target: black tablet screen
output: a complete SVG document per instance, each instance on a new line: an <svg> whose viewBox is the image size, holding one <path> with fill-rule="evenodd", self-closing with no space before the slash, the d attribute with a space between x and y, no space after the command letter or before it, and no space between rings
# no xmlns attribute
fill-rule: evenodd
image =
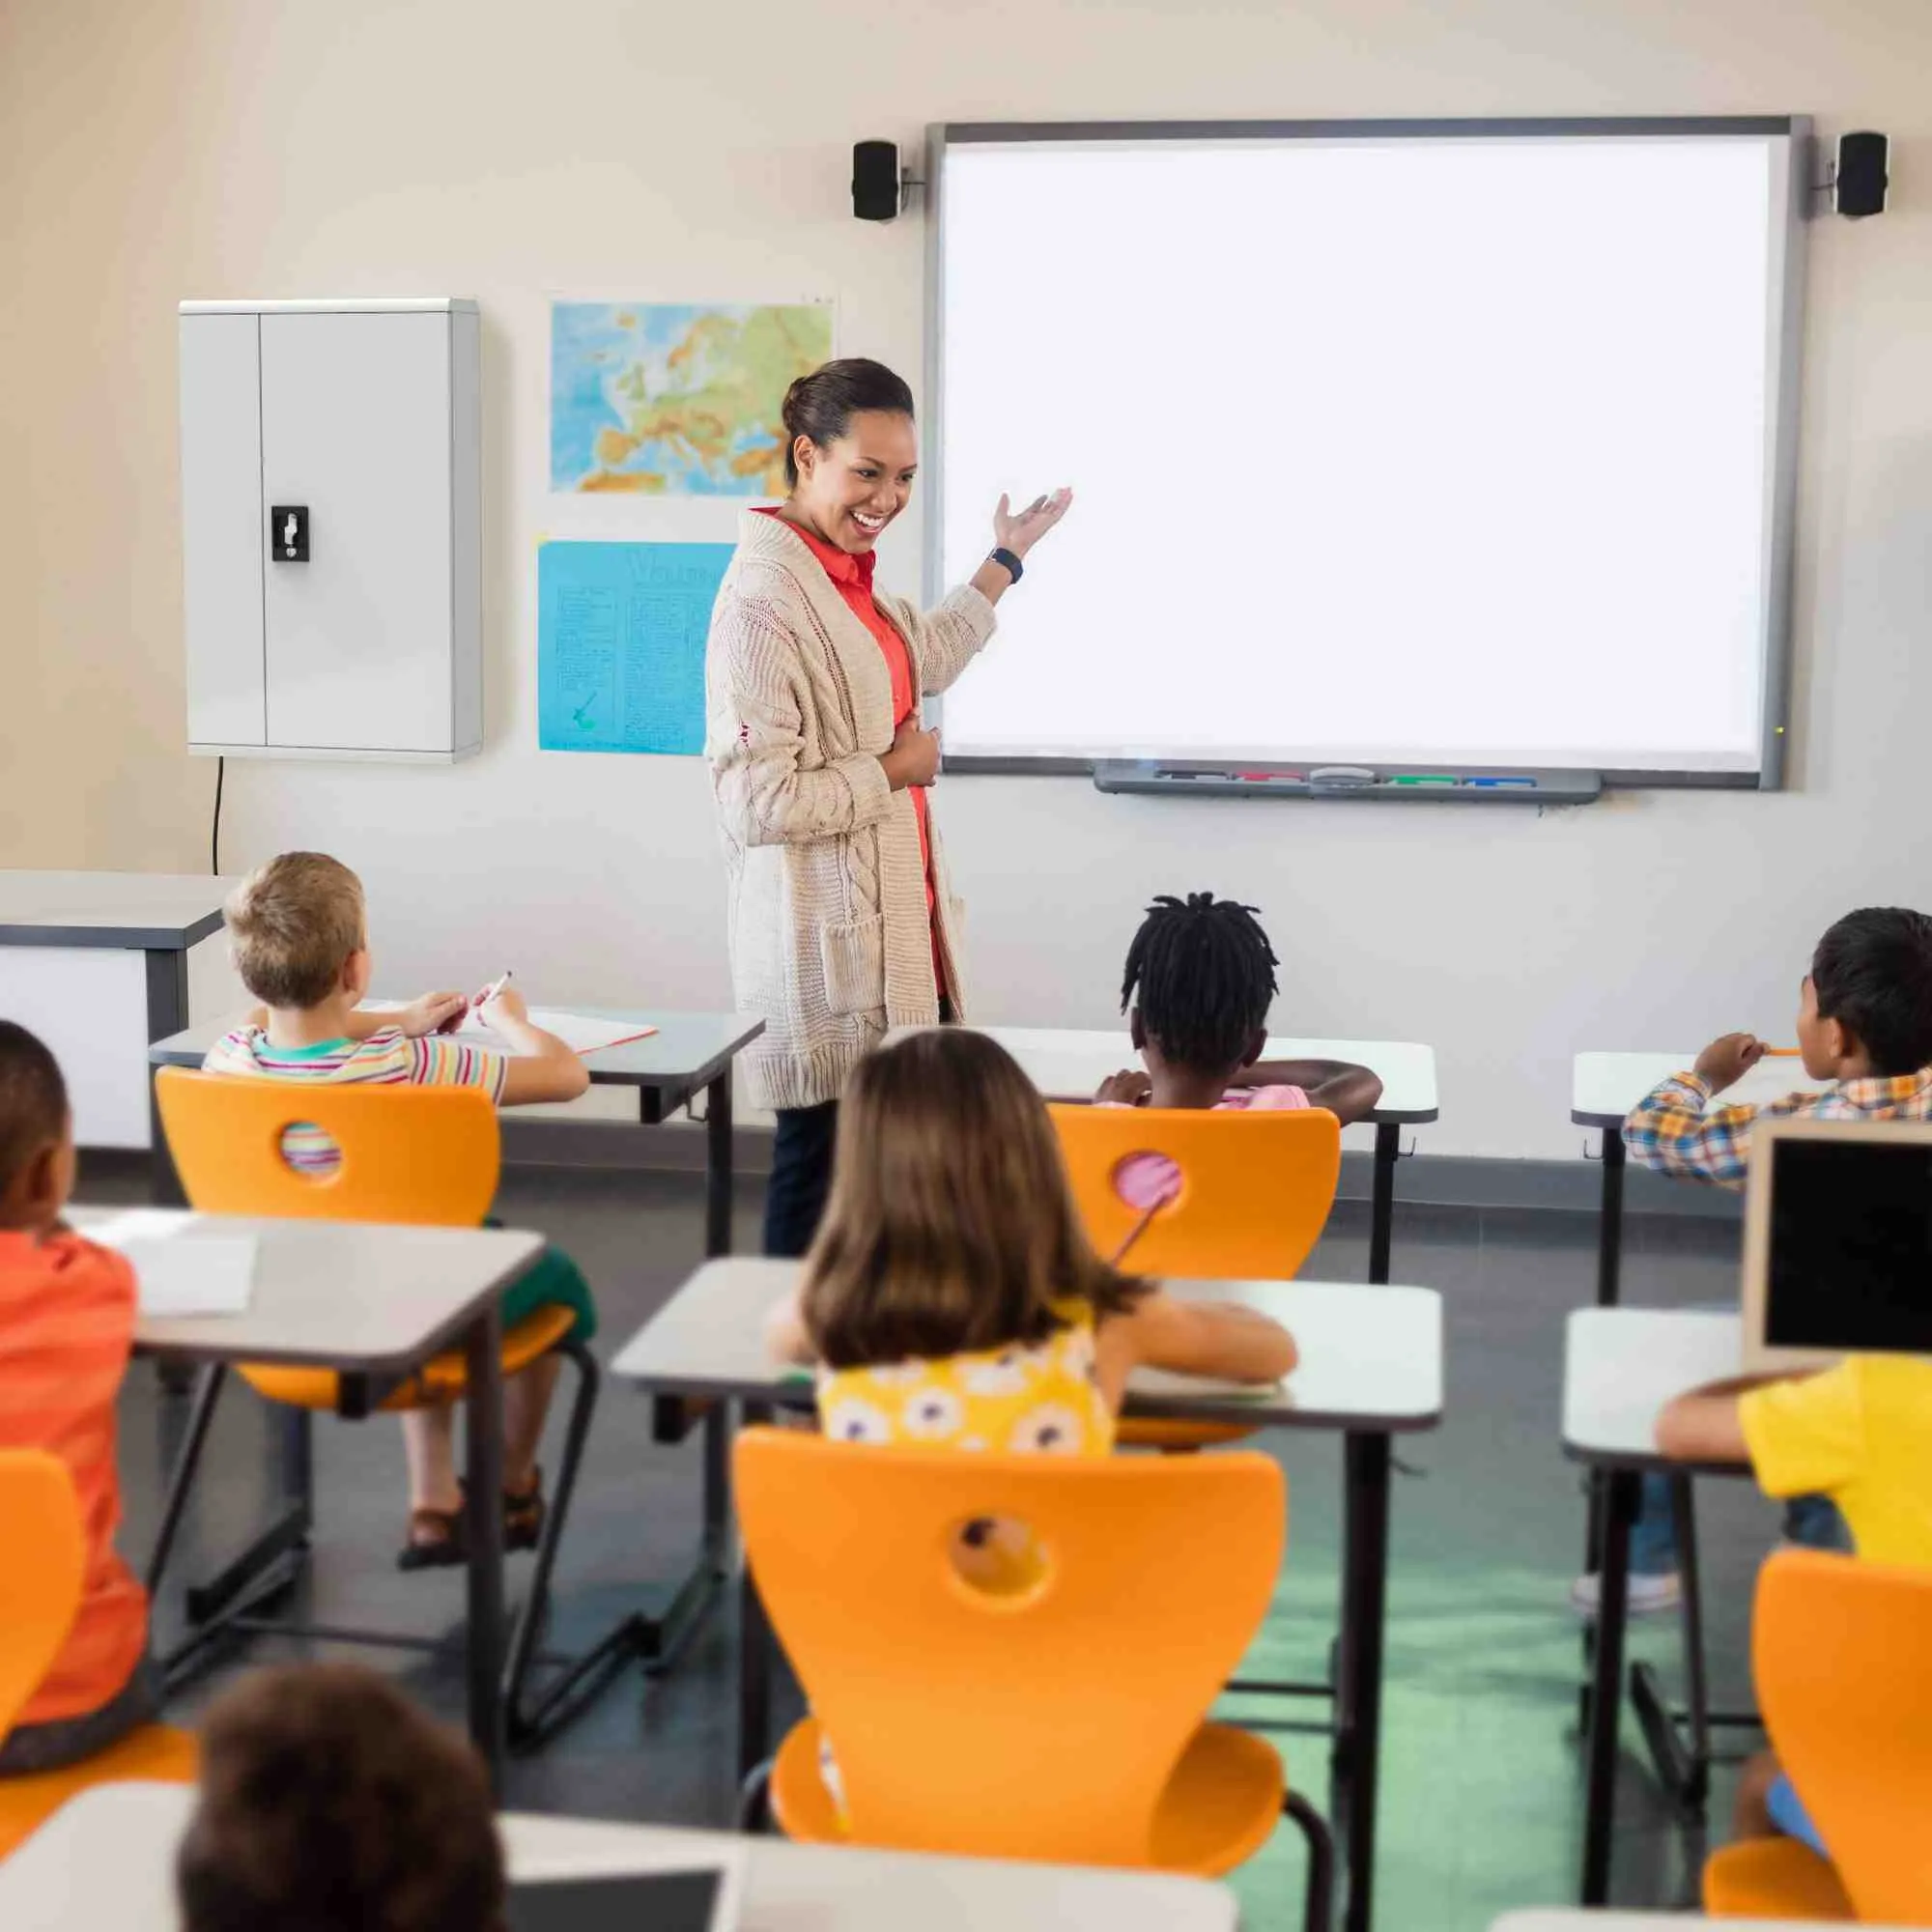
<svg viewBox="0 0 1932 1932"><path fill-rule="evenodd" d="M521 1883L511 1889L508 1918L511 1932L713 1932L713 1914L721 1878L716 1870L689 1870L643 1875Z"/></svg>
<svg viewBox="0 0 1932 1932"><path fill-rule="evenodd" d="M1851 1352L1892 1351L1932 1354L1932 1150L1922 1145L1797 1139L1766 1143L1774 1157L1765 1342L1773 1346Z"/></svg>

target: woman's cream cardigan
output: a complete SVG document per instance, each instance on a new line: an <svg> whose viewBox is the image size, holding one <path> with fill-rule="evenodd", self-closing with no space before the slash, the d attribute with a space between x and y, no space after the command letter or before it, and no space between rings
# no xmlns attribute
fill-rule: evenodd
<svg viewBox="0 0 1932 1932"><path fill-rule="evenodd" d="M707 753L727 858L728 933L737 1007L764 1017L767 1031L742 1057L753 1105L798 1109L836 1099L856 1061L891 1028L937 1022L932 948L914 804L908 791L893 792L879 760L895 738L890 672L877 641L846 605L810 551L781 519L748 511L714 610L706 655ZM993 607L975 589L962 585L929 614L882 592L876 600L908 642L916 696L946 690L994 632ZM929 828L941 951L953 1015L964 1015L958 903L950 896L937 824Z"/></svg>

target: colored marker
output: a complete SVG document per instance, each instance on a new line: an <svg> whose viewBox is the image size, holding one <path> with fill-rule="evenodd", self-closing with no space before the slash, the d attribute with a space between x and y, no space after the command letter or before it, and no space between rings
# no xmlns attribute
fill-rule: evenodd
<svg viewBox="0 0 1932 1932"><path fill-rule="evenodd" d="M1538 781L1531 778L1517 776L1498 776L1494 777L1474 777L1465 781L1470 785L1483 788L1535 788Z"/></svg>
<svg viewBox="0 0 1932 1932"><path fill-rule="evenodd" d="M1443 785L1453 786L1458 781L1453 775L1411 774L1396 776L1389 781L1397 785L1409 786Z"/></svg>
<svg viewBox="0 0 1932 1932"><path fill-rule="evenodd" d="M1795 1047L1765 1047L1764 1052L1764 1057L1775 1057L1779 1058L1800 1057L1802 1049Z"/></svg>

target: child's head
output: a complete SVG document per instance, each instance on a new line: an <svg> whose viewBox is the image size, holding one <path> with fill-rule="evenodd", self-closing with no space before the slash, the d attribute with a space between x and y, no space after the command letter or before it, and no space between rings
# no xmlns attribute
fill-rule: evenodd
<svg viewBox="0 0 1932 1932"><path fill-rule="evenodd" d="M247 990L270 1009L309 1010L340 992L357 1001L367 992L369 974L363 892L357 876L339 862L323 854L299 851L281 854L250 874L226 901L225 914L234 963Z"/></svg>
<svg viewBox="0 0 1932 1932"><path fill-rule="evenodd" d="M0 1230L43 1233L57 1221L72 1189L75 1166L71 1115L64 1080L54 1056L36 1036L14 1022L0 1020Z"/></svg>
<svg viewBox="0 0 1932 1932"><path fill-rule="evenodd" d="M1131 1023L1134 1044L1154 1064L1223 1079L1258 1059L1264 1047L1266 1017L1276 987L1276 958L1252 908L1204 893L1157 896L1129 948L1122 989L1122 1011L1134 1003Z"/></svg>
<svg viewBox="0 0 1932 1932"><path fill-rule="evenodd" d="M201 1727L200 1797L176 1864L184 1932L334 1932L353 1925L366 1932L502 1932L505 1876L482 1763L465 1740L432 1720L388 1681L359 1665L317 1663L252 1673L213 1703Z"/></svg>
<svg viewBox="0 0 1932 1932"><path fill-rule="evenodd" d="M837 1369L1041 1342L1060 1325L1048 1303L1055 1297L1084 1297L1104 1313L1126 1306L1136 1287L1097 1259L1076 1215L1050 1119L1037 1092L1007 1052L983 1035L951 1027L915 1034L863 1061L841 1095L834 1181L827 1210L808 1262L803 1317L820 1358Z"/></svg>
<svg viewBox="0 0 1932 1932"><path fill-rule="evenodd" d="M1932 917L1904 908L1873 908L1855 910L1833 924L1819 942L1802 994L1798 1027L1801 1050L1807 1074L1818 1079L1844 1077L1846 1063L1861 1064L1861 1070L1882 1077L1913 1073L1932 1063Z"/></svg>

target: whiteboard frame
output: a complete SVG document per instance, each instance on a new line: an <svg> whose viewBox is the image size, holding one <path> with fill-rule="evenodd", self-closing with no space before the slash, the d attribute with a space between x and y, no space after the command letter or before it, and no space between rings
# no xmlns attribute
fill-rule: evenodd
<svg viewBox="0 0 1932 1932"><path fill-rule="evenodd" d="M950 147L1054 142L1374 140L1419 139L1729 137L1786 142L1787 219L1770 236L1774 251L1766 321L1772 338L1770 399L1772 409L1771 514L1766 563L1759 763L1756 773L1604 770L1603 784L1629 787L1778 790L1784 788L1793 643L1793 582L1807 226L1815 186L1811 117L1753 116L1034 123L937 123L928 126L924 194L928 216L926 245L925 417L933 449L943 449L945 161ZM1058 756L961 754L946 758L947 774L1093 776L1097 759ZM943 594L943 464L928 463L922 577L928 606ZM1444 763L1429 768L1463 775L1465 768ZM1177 755L1175 764L1206 762Z"/></svg>

